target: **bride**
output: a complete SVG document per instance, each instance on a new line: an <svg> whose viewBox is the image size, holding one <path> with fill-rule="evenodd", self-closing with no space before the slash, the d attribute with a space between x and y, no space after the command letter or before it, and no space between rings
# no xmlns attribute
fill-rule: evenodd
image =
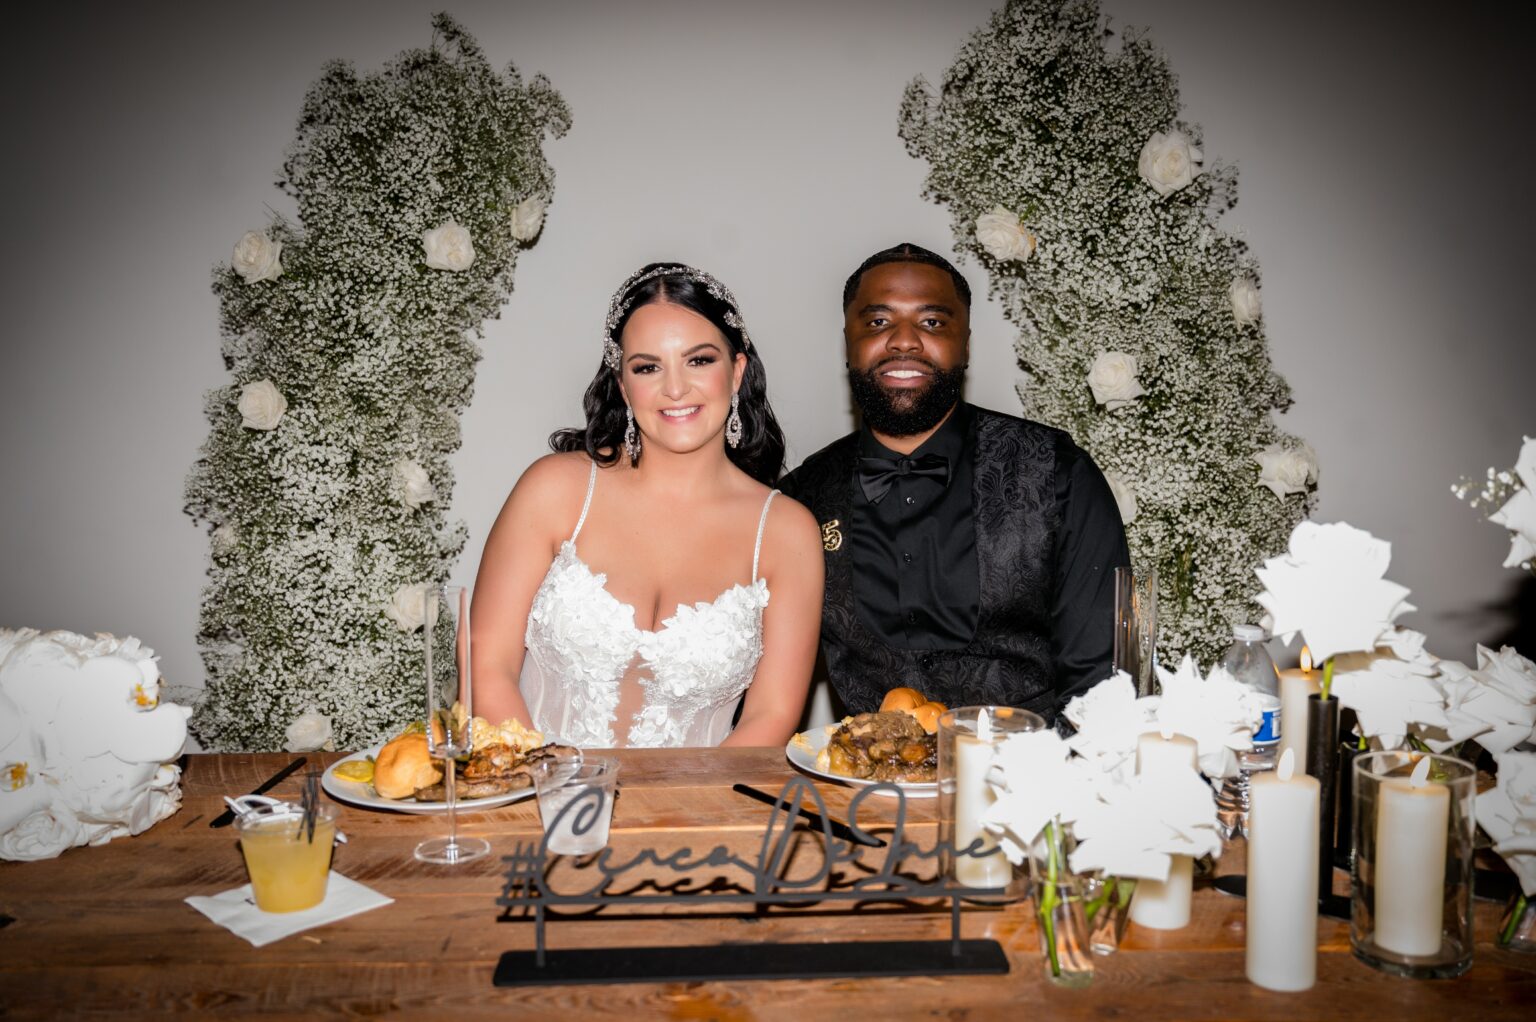
<svg viewBox="0 0 1536 1022"><path fill-rule="evenodd" d="M554 453L535 462L516 483L487 539L476 583L472 620L476 711L491 721L516 717L548 735L585 747L647 746L782 745L801 717L816 650L822 602L823 563L819 532L809 511L768 487L782 468L784 439L766 397L765 370L731 293L710 275L682 264L657 262L626 279L609 306L601 364L585 395L586 427L561 430L550 437Z"/></svg>

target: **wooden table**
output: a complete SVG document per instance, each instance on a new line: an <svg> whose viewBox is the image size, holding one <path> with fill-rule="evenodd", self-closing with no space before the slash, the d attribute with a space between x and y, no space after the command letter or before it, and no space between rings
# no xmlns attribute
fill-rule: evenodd
<svg viewBox="0 0 1536 1022"><path fill-rule="evenodd" d="M248 791L292 758L284 755L194 755L187 759L182 810L142 835L32 863L0 862L0 911L13 919L0 930L0 1017L158 1017L184 1011L314 1018L329 1016L692 1019L975 1018L1045 1016L1228 1019L1536 1019L1536 960L1491 946L1500 906L1478 902L1474 968L1457 980L1408 981L1379 973L1351 957L1346 924L1320 921L1319 985L1307 993L1284 995L1261 990L1244 980L1244 903L1208 889L1197 890L1193 923L1182 932L1160 933L1132 928L1120 953L1097 960L1098 972L1087 990L1063 990L1045 980L1028 904L963 912L963 937L994 937L1010 952L1009 975L950 978L495 988L490 978L501 951L532 948L532 923L498 921L503 866L497 854L457 868L426 866L411 856L416 842L444 831L443 819L345 808L340 825L351 838L334 859L338 871L395 899L394 904L256 949L192 909L183 898L220 892L247 882L233 828L209 829L223 795ZM611 840L616 850L725 844L749 857L755 853L769 809L730 791L735 780L774 791L792 774L779 750L621 751L623 787ZM766 918L561 920L550 924L549 947L825 940L831 955L844 940L946 937L947 912L929 914L804 914L774 911ZM463 830L490 839L496 854L539 834L537 808L531 801L464 817ZM931 842L933 808L913 802L914 832ZM848 790L827 784L822 792L834 815L848 803ZM272 793L297 797L296 776Z"/></svg>

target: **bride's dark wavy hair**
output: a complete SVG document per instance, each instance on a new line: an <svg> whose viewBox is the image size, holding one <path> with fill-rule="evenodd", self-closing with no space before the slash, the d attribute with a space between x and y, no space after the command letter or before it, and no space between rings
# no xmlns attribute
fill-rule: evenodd
<svg viewBox="0 0 1536 1022"><path fill-rule="evenodd" d="M767 398L766 371L755 344L747 344L740 329L728 322L727 315L741 322L740 311L710 293L704 283L691 278L682 263L651 263L637 275L675 265L678 274L663 274L641 282L617 297L617 302L630 302L610 335L617 344L635 311L649 304L668 303L693 311L706 319L725 337L732 360L738 352L747 355L746 367L739 390L739 412L744 434L738 447L725 446L728 459L754 479L771 486L781 476L786 441ZM601 360L597 373L587 387L583 401L586 426L559 429L550 436L550 447L557 452L583 451L601 466L613 465L622 457L627 408L618 383L618 373ZM644 448L631 462L637 465Z"/></svg>

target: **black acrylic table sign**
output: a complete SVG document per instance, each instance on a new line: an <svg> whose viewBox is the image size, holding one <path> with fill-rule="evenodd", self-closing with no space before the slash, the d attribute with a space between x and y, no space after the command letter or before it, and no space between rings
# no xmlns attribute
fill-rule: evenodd
<svg viewBox="0 0 1536 1022"><path fill-rule="evenodd" d="M662 854L649 847L620 862L609 847L563 875L584 875L591 882L584 890L555 890L550 883L550 855L543 841L519 845L506 861L506 884L497 903L509 913L533 916L535 949L502 953L493 977L496 986L879 977L918 975L1006 974L1008 958L996 940L960 938L960 899L1004 899L1006 889L967 887L945 877L921 882L898 871L906 858L942 861L953 854L996 855L1000 850L982 851L979 840L958 852L941 842L926 850L905 840L906 799L895 784L876 785L862 790L849 804L848 825L859 838L871 836L858 823L858 811L868 796L895 796L895 822L882 849L834 838L820 794L808 780L796 776L786 783L767 822L757 860L742 859L721 845L697 856L688 847ZM950 920L949 939L820 943L766 943L555 949L546 946L546 922L569 915L566 925L587 925L605 905L668 911L658 928L690 918L670 911L682 905L710 910L738 904L760 914L775 906L842 904L852 911L877 902L907 903L920 899L948 899ZM823 863L811 876L791 878L786 872L802 807L809 800L822 819ZM560 832L565 815L575 813L573 829L578 835L602 816L604 793L592 789L565 807L548 830ZM728 867L751 879L750 884L724 883L717 870ZM861 874L852 880L837 870L840 865L859 866ZM677 877L664 883L652 882L659 872Z"/></svg>

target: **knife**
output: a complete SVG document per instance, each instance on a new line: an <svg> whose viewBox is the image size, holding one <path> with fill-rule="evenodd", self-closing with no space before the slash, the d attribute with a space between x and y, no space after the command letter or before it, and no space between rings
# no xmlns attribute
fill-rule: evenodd
<svg viewBox="0 0 1536 1022"><path fill-rule="evenodd" d="M261 795L274 787L305 764L306 758L300 757L281 769L248 794L253 795ZM210 828L220 828L230 825L235 820L236 815L233 809L227 809L209 823Z"/></svg>
<svg viewBox="0 0 1536 1022"><path fill-rule="evenodd" d="M886 841L869 835L861 836L845 824L834 820L829 822L831 835L848 842L873 847L886 847ZM778 797L748 786L742 783L733 784L732 790L762 803L776 807L779 803ZM829 823L820 815L802 806L799 809L799 815L816 828L821 829Z"/></svg>

